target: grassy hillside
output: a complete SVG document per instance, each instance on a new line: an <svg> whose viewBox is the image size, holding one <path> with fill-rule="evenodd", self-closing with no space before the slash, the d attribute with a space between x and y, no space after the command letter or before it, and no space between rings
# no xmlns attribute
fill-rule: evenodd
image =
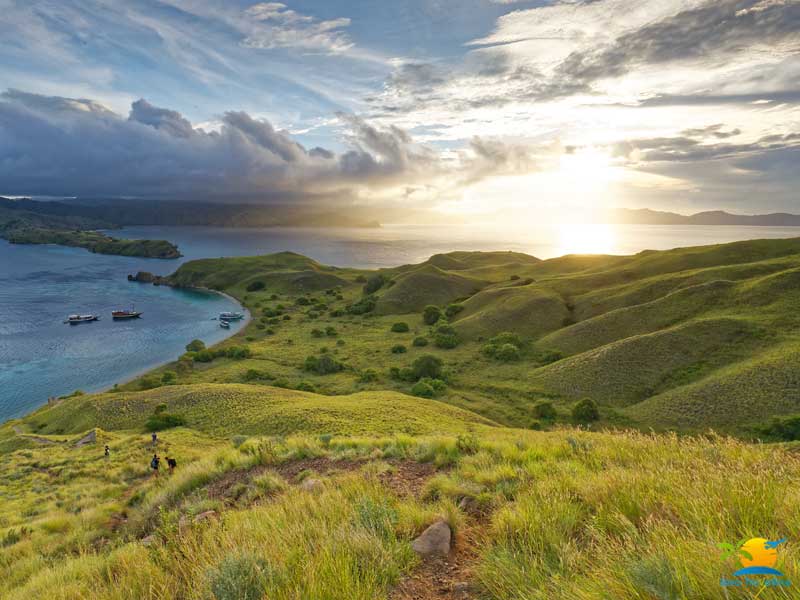
<svg viewBox="0 0 800 600"><path fill-rule="evenodd" d="M219 289L240 298L255 318L244 330L212 349L194 343L179 360L102 394L76 394L0 427L0 597L109 598L395 600L460 598L499 600L795 598L800 574L800 553L791 537L800 522L800 461L795 444L756 444L711 433L709 429L775 441L798 428L769 429L772 418L800 415L800 240L770 240L615 257L571 256L545 261L510 252L438 254L422 264L374 271L329 267L294 253L189 262L161 283ZM789 540L780 546L778 567L793 585L720 586L741 564L720 554L719 545L757 537ZM428 526L443 521L453 537L447 560L419 558L411 544ZM154 452L178 459L178 470L152 475L147 467ZM698 437L636 432L637 428L702 433ZM149 445L152 428L160 429L158 446Z"/></svg>

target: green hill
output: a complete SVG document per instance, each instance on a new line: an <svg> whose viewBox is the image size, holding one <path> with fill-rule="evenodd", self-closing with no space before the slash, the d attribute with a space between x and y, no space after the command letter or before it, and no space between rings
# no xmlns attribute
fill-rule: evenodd
<svg viewBox="0 0 800 600"><path fill-rule="evenodd" d="M196 344L174 362L101 394L74 394L0 427L0 592L2 598L249 600L398 600L465 597L488 600L600 598L729 600L743 590L720 586L739 566L737 559L720 557L720 545L756 537L790 539L800 511L791 483L800 479L796 442L756 444L710 433L709 428L773 442L791 440L800 408L800 240L767 240L624 256L570 256L544 261L513 253L459 252L434 256L423 264L371 271L330 267L293 253L189 262L165 282L224 290L240 299L254 318L242 331L212 349ZM779 548L780 569L792 586L759 586L758 597L789 600L800 577L800 553L791 542ZM452 535L446 560L418 557L413 542L431 525ZM154 454L177 459L177 468L151 472L150 461ZM776 416L790 424L779 431L768 426ZM151 443L149 429L159 429L157 446Z"/></svg>

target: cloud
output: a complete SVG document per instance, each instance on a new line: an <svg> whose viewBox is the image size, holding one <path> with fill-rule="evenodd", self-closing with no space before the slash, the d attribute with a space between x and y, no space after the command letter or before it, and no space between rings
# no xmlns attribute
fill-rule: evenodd
<svg viewBox="0 0 800 600"><path fill-rule="evenodd" d="M354 116L341 115L352 149L341 154L322 148L307 149L284 132L276 130L268 121L257 119L244 112L228 112L221 116L219 130L208 132L193 127L180 113L153 105L142 99L133 103L127 119L92 101L43 96L11 90L0 95L0 179L4 193L40 195L131 196L168 198L197 197L224 199L292 198L351 190L379 189L418 174L430 173L437 159L429 150L413 149L412 139L398 128L379 129Z"/></svg>
<svg viewBox="0 0 800 600"><path fill-rule="evenodd" d="M241 44L247 47L267 49L282 48L295 48L307 51L321 51L333 53L345 52L354 46L348 35L342 30L350 25L350 19L345 17L329 20L319 20L311 16L302 14L288 8L285 4L276 2L258 3L247 9L244 14L250 19L253 26Z"/></svg>

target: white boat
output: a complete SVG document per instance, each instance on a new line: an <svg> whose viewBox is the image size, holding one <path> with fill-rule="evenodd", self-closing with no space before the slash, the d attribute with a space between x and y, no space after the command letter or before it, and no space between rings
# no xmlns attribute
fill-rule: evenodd
<svg viewBox="0 0 800 600"><path fill-rule="evenodd" d="M218 318L222 321L237 321L243 319L244 315L242 313L232 312L221 312Z"/></svg>
<svg viewBox="0 0 800 600"><path fill-rule="evenodd" d="M230 322L226 320L220 320L220 327L227 329L231 328L230 327Z"/></svg>
<svg viewBox="0 0 800 600"><path fill-rule="evenodd" d="M64 323L75 324L86 322L90 322L99 320L99 316L92 314L88 314L82 315L78 314L68 315L66 322Z"/></svg>

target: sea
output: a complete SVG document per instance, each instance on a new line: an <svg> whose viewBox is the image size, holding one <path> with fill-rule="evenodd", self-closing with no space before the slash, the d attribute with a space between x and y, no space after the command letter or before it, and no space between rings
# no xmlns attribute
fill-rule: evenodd
<svg viewBox="0 0 800 600"><path fill-rule="evenodd" d="M222 311L242 310L234 300L219 294L127 282L127 275L141 270L167 276L185 261L201 258L254 255L289 250L309 256L322 263L345 267L378 268L423 261L433 254L459 250L514 250L546 259L570 253L632 254L647 249L665 249L750 239L800 237L800 228L770 227L607 225L521 225L514 227L488 227L461 225L390 225L372 229L334 228L277 228L255 229L197 227L131 227L109 233L118 237L169 240L177 244L184 257L176 260L145 259L94 254L82 249L47 245L12 245L0 239L0 421L20 416L46 403L48 398L78 391L92 392L106 389L180 356L188 342L197 338L211 345L234 333L242 324L223 331L215 317ZM141 319L117 323L111 319L111 309L133 307L143 312ZM102 320L73 326L62 322L71 313L98 313Z"/></svg>

